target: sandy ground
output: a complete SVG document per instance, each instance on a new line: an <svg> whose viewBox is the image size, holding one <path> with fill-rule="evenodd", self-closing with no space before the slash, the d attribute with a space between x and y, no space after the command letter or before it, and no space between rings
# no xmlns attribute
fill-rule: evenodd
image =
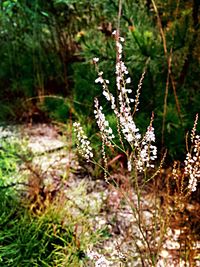
<svg viewBox="0 0 200 267"><path fill-rule="evenodd" d="M147 246L137 224L138 219L129 205L124 200L120 191L115 188L112 184L108 185L104 180L92 177L91 166L87 168L80 167L77 158L70 145L71 142L70 137L61 132L58 127L51 125L41 124L28 126L7 127L6 129L0 128L0 137L19 140L23 140L27 147L32 151L33 155L32 163L35 169L39 170L41 177L43 177L46 188L59 188L59 184L65 179L66 191L69 196L69 189L70 191L71 200L81 209L88 208L93 215L91 219L95 229L99 229L106 226L110 234L110 238L98 246L92 249L93 253L98 253L96 257L108 259L106 263L98 266L138 266L152 266L147 261L141 262L141 255L145 255ZM166 230L158 256L156 266L161 267L191 266L196 267L200 266L200 255L194 254L194 259L185 261L185 257L181 258L182 254L180 241L181 229L171 229L169 226ZM142 218L145 226L143 230L153 251L158 246L160 239L160 225L155 226L156 211L155 210L155 202L151 196L146 191L141 197L141 202ZM124 174L119 172L113 175L113 179L124 181ZM196 242L192 244L190 250L200 251L200 243ZM137 196L133 190L131 193L132 204L137 206ZM25 166L21 166L20 170L24 174L19 177L28 177L28 171ZM78 195L74 193L73 188L80 188ZM160 222L156 221L157 225Z"/></svg>

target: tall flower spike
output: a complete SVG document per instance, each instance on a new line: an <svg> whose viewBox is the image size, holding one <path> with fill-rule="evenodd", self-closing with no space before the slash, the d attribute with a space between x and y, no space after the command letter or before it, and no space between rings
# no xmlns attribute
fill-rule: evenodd
<svg viewBox="0 0 200 267"><path fill-rule="evenodd" d="M125 76L129 74L127 68L122 60L122 55L123 47L121 43L122 42L124 42L124 38L120 37L116 31L112 33L115 35L116 41L117 58L116 69L116 85L119 92L119 103L121 107L121 104L126 103L127 106L129 106L130 102L133 102L133 99L129 99L127 94L132 93L132 90L126 88L126 84L130 84L131 83L131 79L132 78Z"/></svg>
<svg viewBox="0 0 200 267"><path fill-rule="evenodd" d="M140 79L136 93L135 100L135 104L133 114L136 114L134 113L138 111L139 100L140 94L140 93L143 81L145 76L146 70L144 70Z"/></svg>
<svg viewBox="0 0 200 267"><path fill-rule="evenodd" d="M196 189L198 180L200 177L200 136L198 135L197 135L193 137L194 145L191 152L188 152L186 156L185 163L185 169L184 173L189 176L188 187L189 190L194 192Z"/></svg>
<svg viewBox="0 0 200 267"><path fill-rule="evenodd" d="M113 110L117 118L118 131L120 140L123 148L124 147L123 140L121 137L121 132L123 135L125 140L126 140L130 143L131 147L135 146L135 151L138 158L136 163L138 170L142 171L148 167L153 167L153 165L149 163L157 158L157 147L150 143L155 142L155 138L154 129L152 126L153 116L146 133L143 139L141 139L141 135L138 128L137 128L132 115L131 102L135 102L133 114L138 110L140 92L142 84L145 75L146 67L139 82L135 100L134 100L128 96L132 93L132 89L128 86L131 82L131 78L129 76L128 70L126 66L122 60L122 55L123 49L122 42L124 42L124 38L120 37L118 32L114 30L113 35L115 36L116 44L117 58L115 74L116 72L116 82L118 101L118 105L116 105L114 96L109 92L108 85L109 81L103 78L103 72L99 70L98 63L99 59L94 57L93 61L99 77L95 81L95 83L101 83L103 90L103 94L107 100L111 103L111 107ZM106 166L106 160L105 153L104 144L111 145L111 142L114 137L112 130L107 122L97 99L95 99L95 117L100 130L103 145L102 152ZM130 172L132 168L132 161L136 161L130 156L128 163L128 168Z"/></svg>
<svg viewBox="0 0 200 267"><path fill-rule="evenodd" d="M76 134L77 138L76 144L77 144L78 151L82 157L83 157L88 161L93 158L92 147L91 149L90 142L84 132L82 127L81 127L80 123L74 122L73 127L74 125L74 130Z"/></svg>
<svg viewBox="0 0 200 267"><path fill-rule="evenodd" d="M133 99L128 97L128 95L132 93L132 89L126 88L127 84L131 84L131 78L127 76L129 74L127 68L122 60L122 50L123 48L121 42L125 41L122 37L118 36L117 32L112 33L115 35L116 41L117 56L116 71L116 83L118 94L119 111L117 112L115 111L120 123L121 129L125 139L130 143L134 145L134 146L138 146L141 135L139 134L139 130L136 126L132 116L131 111L130 103L134 101Z"/></svg>
<svg viewBox="0 0 200 267"><path fill-rule="evenodd" d="M111 102L111 107L114 111L116 115L118 113L116 107L115 101L115 97L110 92L108 88L109 80L104 79L103 76L103 72L99 70L98 64L97 64L99 60L98 58L93 58L93 61L95 65L99 77L95 80L95 83L99 83L102 84L103 92L103 94L107 100L107 101Z"/></svg>
<svg viewBox="0 0 200 267"><path fill-rule="evenodd" d="M152 125L153 121L153 114L149 125L142 141L140 145L140 148L138 148L138 158L136 161L136 166L139 172L146 170L144 168L153 167L155 166L150 162L153 161L157 158L157 147L154 145L152 145L152 142L155 142L155 136L154 129Z"/></svg>
<svg viewBox="0 0 200 267"><path fill-rule="evenodd" d="M197 124L198 122L198 114L196 114L196 115L193 128L191 134L191 143L193 143L195 137Z"/></svg>
<svg viewBox="0 0 200 267"><path fill-rule="evenodd" d="M109 122L105 119L105 115L102 112L103 108L100 106L97 98L95 98L94 103L95 108L94 112L97 123L100 130L100 132L102 139L105 144L109 146L112 145L111 142L114 137L112 129L109 126Z"/></svg>

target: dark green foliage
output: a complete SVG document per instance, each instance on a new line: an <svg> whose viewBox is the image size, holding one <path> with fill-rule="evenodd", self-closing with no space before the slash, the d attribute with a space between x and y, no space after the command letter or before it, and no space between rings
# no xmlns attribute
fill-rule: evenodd
<svg viewBox="0 0 200 267"><path fill-rule="evenodd" d="M41 109L46 113L48 113L50 118L54 120L65 122L69 119L70 115L70 101L63 97L46 97L44 101L41 106Z"/></svg>
<svg viewBox="0 0 200 267"><path fill-rule="evenodd" d="M101 88L97 86L94 82L96 75L94 71L93 66L89 61L88 63L82 64L74 64L74 95L73 99L75 108L80 115L87 118L89 116L91 117L93 114L93 105L94 97L101 95Z"/></svg>
<svg viewBox="0 0 200 267"><path fill-rule="evenodd" d="M98 56L101 61L100 65L105 77L110 79L110 86L112 93L116 93L114 72L115 56L115 46L112 31L117 28L118 0L96 0L85 0L79 1L75 0L27 1L3 0L0 5L0 59L0 102L2 109L0 119L17 119L34 106L50 114L51 118L65 121L68 117L69 105L74 117L81 119L85 116L92 116L93 110L93 96L101 96L101 87L94 83L96 76L91 59ZM167 147L172 158L181 156L182 150L179 142L175 144L175 140L183 140L186 129L190 128L195 115L199 110L199 43L199 2L195 0L191 2L179 1L167 1L159 0L155 1L159 13L156 14L151 1L139 0L141 1L124 0L122 4L122 12L120 20L120 34L125 37L124 58L133 81L132 86L135 92L145 65L148 60L146 75L141 92L141 99L139 109L142 114L138 116L138 124L146 127L147 123L143 123L143 118L150 118L151 112L155 111L155 128L161 146ZM167 99L167 114L164 114L164 98L166 94L166 86L168 70L168 59L172 50L171 77L169 83ZM166 52L160 30L157 15L159 16L166 41ZM52 95L63 96L65 100L48 99L43 102L46 95ZM164 119L166 123L164 129L161 128ZM172 86L172 79L175 87Z"/></svg>

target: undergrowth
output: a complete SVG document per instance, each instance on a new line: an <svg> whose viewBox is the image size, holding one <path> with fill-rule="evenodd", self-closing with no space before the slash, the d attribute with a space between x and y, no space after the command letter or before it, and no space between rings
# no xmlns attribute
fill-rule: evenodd
<svg viewBox="0 0 200 267"><path fill-rule="evenodd" d="M29 150L23 146L24 152L23 154L21 145L21 156L19 150L20 144L16 142L16 139L2 139L2 145L0 149L1 156L0 211L0 266L16 267L23 266L27 267L30 266L61 266L89 266L87 254L88 248L107 238L106 229L97 228L91 219L101 207L89 205L86 192L86 184L80 182L76 187L71 187L68 183L68 177L60 178L58 188L54 183L50 186L44 183L49 179L46 172L33 162L34 155L30 156ZM51 175L55 177L55 171Z"/></svg>

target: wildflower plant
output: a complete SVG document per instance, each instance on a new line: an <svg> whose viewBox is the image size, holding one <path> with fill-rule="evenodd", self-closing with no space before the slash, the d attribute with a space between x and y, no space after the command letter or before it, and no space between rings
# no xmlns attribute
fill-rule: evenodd
<svg viewBox="0 0 200 267"><path fill-rule="evenodd" d="M134 117L139 108L139 99L142 83L145 76L145 69L144 71L138 85L135 98L131 86L131 79L127 68L123 60L123 54L122 56L124 38L120 37L118 31L112 32L116 42L116 65L115 69L116 81L116 91L115 95L109 90L110 81L104 78L103 71L99 69L99 58L93 58L93 62L98 75L94 83L100 84L102 88L102 93L114 114L116 122L116 131L111 128L102 107L97 98L94 99L94 114L100 133L102 144L102 152L104 175L105 180L109 183L112 178L109 173L107 168L108 162L106 154L106 147L108 148L112 147L125 154L127 158L127 169L130 179L130 183L136 185L137 202L134 207L131 203L130 205L134 216L138 221L140 231L143 239L143 243L150 249L150 245L146 239L143 228L141 227L140 200L141 191L138 185L138 176L144 174L145 179L143 180L142 187L152 178L147 178L147 170L150 168L154 168L155 164L154 163L157 158L157 148L155 144L155 136L153 124L154 114L152 114L149 125L147 128L146 133L142 136L135 122ZM96 163L93 158L92 148L88 139L84 133L80 123L74 122L74 129L77 136L77 146L79 153L87 160L85 161ZM123 192L124 196L128 203L132 202L131 197L127 196L125 192ZM163 160L162 160L159 169L160 170ZM114 131L118 133L114 135ZM118 138L120 142L116 142ZM116 186L119 185L115 182Z"/></svg>
<svg viewBox="0 0 200 267"><path fill-rule="evenodd" d="M174 163L172 174L172 178L175 179L176 183L177 193L178 198L184 198L186 199L191 193L196 191L197 187L198 181L200 178L200 137L196 132L197 125L198 121L198 115L197 113L195 120L193 128L190 135L190 139L189 141L187 137L187 150L186 157L184 161L184 168L180 169L180 164L177 162Z"/></svg>
<svg viewBox="0 0 200 267"><path fill-rule="evenodd" d="M152 219L151 225L155 226L154 236L154 240L149 236L147 231L149 222L146 222L142 210L141 197L146 184L158 174L162 167L166 153L165 153L158 167L150 177L148 170L155 168L155 162L157 159L157 152L155 132L153 127L154 115L153 112L148 126L145 133L142 135L135 122L134 117L139 109L139 98L143 80L144 80L146 69L145 67L138 85L135 96L133 95L133 91L131 85L131 79L127 68L123 60L123 46L124 38L120 36L118 31L112 32L116 42L116 65L115 69L116 81L116 94L111 93L109 87L110 83L109 80L104 78L103 72L99 67L99 58L93 58L93 62L98 75L94 83L100 84L102 88L102 94L110 105L110 107L115 117L116 123L116 129L111 128L102 107L97 98L94 99L94 114L100 133L102 144L102 152L104 177L108 184L112 180L130 207L138 228L140 235L141 243L144 248L145 254L141 253L141 250L137 244L137 237L133 238L133 243L138 251L142 262L146 264L141 266L155 266L162 246L162 241L164 237L168 221L165 226L163 221L155 215ZM187 177L188 181L185 195L195 191L200 174L199 164L200 160L200 137L196 134L197 116L195 122L191 135L191 148L187 153L184 172L181 181L181 192L183 192L185 177ZM108 160L106 154L106 149L111 147L117 149L117 151L123 152L127 159L127 171L129 183L133 188L133 190L136 195L136 202L133 198L133 194L121 189L117 183L108 172ZM77 145L79 153L89 162L100 165L93 159L92 149L88 139L84 133L80 123L74 122L74 129L77 136ZM175 180L180 173L175 163L173 170L173 176ZM160 231L158 235L156 228L160 222ZM155 201L155 208L157 208L157 202ZM90 255L93 260L96 258Z"/></svg>
<svg viewBox="0 0 200 267"><path fill-rule="evenodd" d="M117 147L117 148L125 153L128 159L128 170L131 171L135 169L140 172L146 171L149 168L154 167L153 161L155 161L157 157L157 149L155 145L155 137L153 125L153 114L149 126L143 138L139 129L136 125L134 118L135 113L138 111L140 90L141 88L145 73L143 73L139 83L135 98L133 98L133 91L131 88L131 79L127 68L122 59L123 46L124 38L119 36L118 32L114 30L113 35L116 41L116 65L115 69L116 81L116 98L109 89L109 80L103 78L103 71L100 70L98 64L100 58L93 58L93 62L99 77L95 81L95 83L99 83L102 87L102 93L105 98L110 104L110 106L115 115L118 135L121 144L120 148L116 143L116 140L112 130L109 126L109 124L104 115L102 106L100 106L98 99L95 97L94 103L95 111L94 109L95 116L100 132L102 139L102 152L104 160L104 167L106 167L106 161L104 145ZM127 153L125 148L128 144L131 152Z"/></svg>
<svg viewBox="0 0 200 267"><path fill-rule="evenodd" d="M198 119L198 115L197 113L196 117L192 131L191 136L191 148L187 153L185 161L185 167L184 174L189 177L188 182L188 190L192 192L196 191L197 185L197 183L200 177L200 136L196 134L196 130Z"/></svg>
<svg viewBox="0 0 200 267"><path fill-rule="evenodd" d="M185 266L187 262L191 263L195 253L199 252L194 250L196 245L195 243L198 238L199 234L199 230L195 228L192 222L199 219L196 211L196 207L193 203L191 196L191 194L198 190L197 188L200 176L200 136L196 133L197 131L198 114L197 113L195 120L193 128L191 134L187 133L186 144L186 154L184 162L175 161L171 172L168 174L167 179L168 202L174 203L170 206L169 217L170 218L169 223L172 225L176 225L176 231L180 232L178 240L179 245L180 249L180 258L185 259ZM190 204L192 208L187 209ZM197 207L198 210L198 204Z"/></svg>
<svg viewBox="0 0 200 267"><path fill-rule="evenodd" d="M72 125L74 126L74 130L76 134L77 138L77 142L76 142L79 153L88 161L93 157L92 149L90 145L90 142L85 134L81 125L79 125L81 124L76 122Z"/></svg>

